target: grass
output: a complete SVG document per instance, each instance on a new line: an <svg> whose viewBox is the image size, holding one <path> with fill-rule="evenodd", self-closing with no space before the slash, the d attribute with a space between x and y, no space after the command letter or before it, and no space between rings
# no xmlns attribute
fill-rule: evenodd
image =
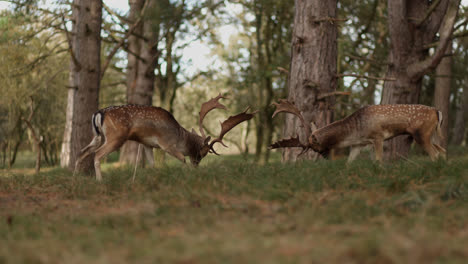
<svg viewBox="0 0 468 264"><path fill-rule="evenodd" d="M464 152L448 162L431 162L425 157L411 157L412 162L398 162L381 166L367 160L360 160L348 165L343 160L284 164L277 162L260 166L238 156L211 157L196 170L171 161L167 165L157 169L139 169L134 184L132 180L133 168L106 166L103 183L97 183L93 178L82 175L72 177L70 172L57 168L35 175L1 170L0 188L0 263L257 263L465 263L468 258L468 155Z"/></svg>

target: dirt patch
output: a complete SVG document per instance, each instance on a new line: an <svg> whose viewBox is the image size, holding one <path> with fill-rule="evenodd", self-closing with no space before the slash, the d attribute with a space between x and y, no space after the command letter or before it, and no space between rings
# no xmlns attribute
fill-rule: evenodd
<svg viewBox="0 0 468 264"><path fill-rule="evenodd" d="M39 213L76 214L84 214L89 215L91 211L93 215L119 215L128 214L133 215L141 213L143 211L150 211L154 210L154 204L149 201L140 201L138 203L124 199L116 199L113 197L104 196L96 200L75 200L65 199L58 193L30 193L26 194L17 192L15 193L0 193L0 215L22 214Z"/></svg>

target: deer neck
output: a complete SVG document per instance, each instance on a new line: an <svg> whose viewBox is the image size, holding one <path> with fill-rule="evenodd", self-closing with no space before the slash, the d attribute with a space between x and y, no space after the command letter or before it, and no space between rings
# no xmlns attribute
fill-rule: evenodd
<svg viewBox="0 0 468 264"><path fill-rule="evenodd" d="M199 155L200 151L203 146L203 138L196 134L188 131L184 129L183 138L181 146L181 152L185 155L183 156L195 157Z"/></svg>
<svg viewBox="0 0 468 264"><path fill-rule="evenodd" d="M335 147L345 147L349 138L353 135L352 123L349 119L345 118L345 119L334 122L313 132L311 138L312 136L312 144L315 151L322 152L331 149Z"/></svg>

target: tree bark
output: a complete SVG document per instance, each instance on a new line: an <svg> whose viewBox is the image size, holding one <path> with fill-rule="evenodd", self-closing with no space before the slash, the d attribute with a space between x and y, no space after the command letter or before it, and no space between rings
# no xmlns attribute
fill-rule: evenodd
<svg viewBox="0 0 468 264"><path fill-rule="evenodd" d="M142 35L143 22L135 27L134 34L130 35L128 39L128 50L132 52L127 52L127 69L126 78L127 90L126 92L128 104L140 104L135 98L138 92L137 87L138 62L141 49L141 42L138 36ZM135 164L138 151L138 143L133 141L126 141L120 150L119 163ZM138 17L142 15L141 12L144 4L144 0L129 0L129 5L130 7L128 21L129 19L128 25L130 26L134 24Z"/></svg>
<svg viewBox="0 0 468 264"><path fill-rule="evenodd" d="M292 39L290 75L288 79L289 94L288 99L295 102L307 122L314 122L320 128L332 122L333 118L333 109L335 101L334 97L326 97L319 100L319 95L335 91L337 84L337 25L335 21L337 12L337 0L311 0L305 1L295 0L295 9L294 27ZM308 142L298 119L288 114L285 122L284 137L287 138L298 134L302 142ZM283 152L282 161L296 161L301 150L293 148L286 148ZM310 151L302 156L306 159L316 159L318 154Z"/></svg>
<svg viewBox="0 0 468 264"><path fill-rule="evenodd" d="M438 140L439 145L447 149L448 140L449 118L450 93L451 89L452 71L452 61L451 52L452 50L451 45L449 45L446 52L447 56L443 58L437 67L436 70L435 91L434 96L434 107L441 111L443 115L442 132L443 138Z"/></svg>
<svg viewBox="0 0 468 264"><path fill-rule="evenodd" d="M72 170L74 169L75 162L81 149L89 143L93 136L91 126L91 116L98 108L100 77L100 58L101 36L100 36L102 16L102 1L90 0L75 0L73 4L74 29L74 33L72 37L72 54L70 80L70 86L67 109L67 127L64 137L64 145L62 149L62 165ZM94 170L93 157L90 156L82 162L77 169L83 172L90 172Z"/></svg>
<svg viewBox="0 0 468 264"><path fill-rule="evenodd" d="M452 1L446 0L428 2L424 0L401 1L388 0L388 23L391 46L389 58L390 63L385 77L395 79L395 81L386 81L383 90L381 104L413 104L418 103L423 76L436 68L444 55L453 31L453 25L458 12L459 0ZM386 144L387 150L384 155L385 159L395 159L408 156L411 140L408 136L400 136L390 140ZM434 41L437 31L440 35L440 41L432 56L428 56L426 45ZM435 4L435 8L431 8L431 4Z"/></svg>
<svg viewBox="0 0 468 264"><path fill-rule="evenodd" d="M157 61L157 43L159 35L159 30L154 30L152 21L148 18L144 18L141 24L141 29L135 33L139 33L145 37L145 39L129 39L130 45L134 45L131 50L139 54L140 60L130 53L128 54L129 62L128 66L129 70L127 76L127 93L128 103L133 104L152 105L154 89L155 76L154 72ZM135 165L138 151L138 142L127 141L122 148L119 160L121 162ZM151 166L154 165L154 159L152 149L148 147L144 146L144 151L141 152L141 162L147 161ZM131 2L131 7L136 8L131 15L135 16L144 14L139 14L144 3L142 0ZM151 10L155 3L155 0L149 0L148 9ZM131 25L134 22L130 21Z"/></svg>
<svg viewBox="0 0 468 264"><path fill-rule="evenodd" d="M135 29L133 34L128 37L128 50L132 52L127 52L127 71L126 75L127 79L126 81L127 85L127 103L134 103L134 97L136 94L136 79L138 71L138 60L137 56L140 56L140 50L141 46L139 36L143 35L142 34L143 23L140 23ZM129 0L129 4L130 8L128 20L129 20L128 26L133 25L138 18L143 7L144 0Z"/></svg>

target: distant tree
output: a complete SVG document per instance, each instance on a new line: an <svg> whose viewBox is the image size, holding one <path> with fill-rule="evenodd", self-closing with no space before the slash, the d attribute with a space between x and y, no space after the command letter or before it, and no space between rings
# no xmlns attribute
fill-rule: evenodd
<svg viewBox="0 0 468 264"><path fill-rule="evenodd" d="M15 163L18 151L36 145L33 149L36 153L41 149L43 160L50 165L54 165L57 161L58 147L60 140L56 139L63 134L63 126L64 92L63 88L66 78L63 64L67 57L63 45L64 38L59 31L49 25L57 23L57 17L47 14L40 15L35 5L25 6L19 5L13 10L1 10L0 29L0 80L1 84L0 89L0 130L1 165L10 167ZM31 101L35 103L31 110Z"/></svg>
<svg viewBox="0 0 468 264"><path fill-rule="evenodd" d="M127 103L131 104L152 105L153 100L155 77L154 73L156 66L158 53L157 48L159 37L159 31L158 24L153 22L148 15L149 12L144 10L150 10L156 8L156 1L152 0L129 0L130 9L129 16L129 28L135 27L135 29L128 39L127 54ZM120 162L130 164L135 164L137 156L139 144L133 141L127 141L121 149L119 160ZM142 156L141 161L148 161L150 164L154 163L152 150L146 146L142 146L141 154Z"/></svg>
<svg viewBox="0 0 468 264"><path fill-rule="evenodd" d="M435 107L442 112L443 122L441 127L443 136L438 143L443 147L447 148L448 143L449 129L449 119L450 99L452 76L452 47L451 43L447 46L446 55L440 62L436 68L435 84L434 99L434 107Z"/></svg>
<svg viewBox="0 0 468 264"><path fill-rule="evenodd" d="M459 146L467 139L468 133L467 127L468 121L468 70L466 66L468 63L468 38L456 39L457 46L452 57L453 63L453 73L455 90L452 94L453 100L451 109L453 126L451 133L451 138L450 142L452 145ZM466 23L464 27L468 27Z"/></svg>
<svg viewBox="0 0 468 264"><path fill-rule="evenodd" d="M337 98L336 111L337 116L336 119L340 119L348 115L364 105L375 105L376 93L383 82L380 76L384 76L387 65L388 53L389 46L388 43L388 30L386 24L386 5L385 1L373 0L353 1L355 0L340 0L338 4L339 16L346 19L346 24L340 27L338 46L338 73L344 78L339 78L339 85L338 89L343 89L352 92L350 96L342 97ZM346 76L347 83L343 82Z"/></svg>
<svg viewBox="0 0 468 264"><path fill-rule="evenodd" d="M70 78L66 116L67 120L62 147L61 160L61 165L72 170L81 149L87 145L92 137L91 121L91 116L98 108L101 66L100 61L102 9L102 0L74 0L73 5L73 31L68 35L70 47L71 60L70 65ZM85 172L89 172L93 171L93 157L90 157L83 161L78 169Z"/></svg>
<svg viewBox="0 0 468 264"><path fill-rule="evenodd" d="M255 157L256 161L264 163L268 162L270 154L269 146L275 133L275 125L272 116L274 109L271 104L275 99L285 97L286 91L287 73L290 61L290 42L294 12L294 7L289 0L242 0L231 4L242 11L231 17L225 18L225 22L235 26L240 33L231 37L228 46L223 48L220 55L226 64L226 83L234 92L239 106L251 105L260 111L256 116L254 129L256 138L255 149Z"/></svg>

